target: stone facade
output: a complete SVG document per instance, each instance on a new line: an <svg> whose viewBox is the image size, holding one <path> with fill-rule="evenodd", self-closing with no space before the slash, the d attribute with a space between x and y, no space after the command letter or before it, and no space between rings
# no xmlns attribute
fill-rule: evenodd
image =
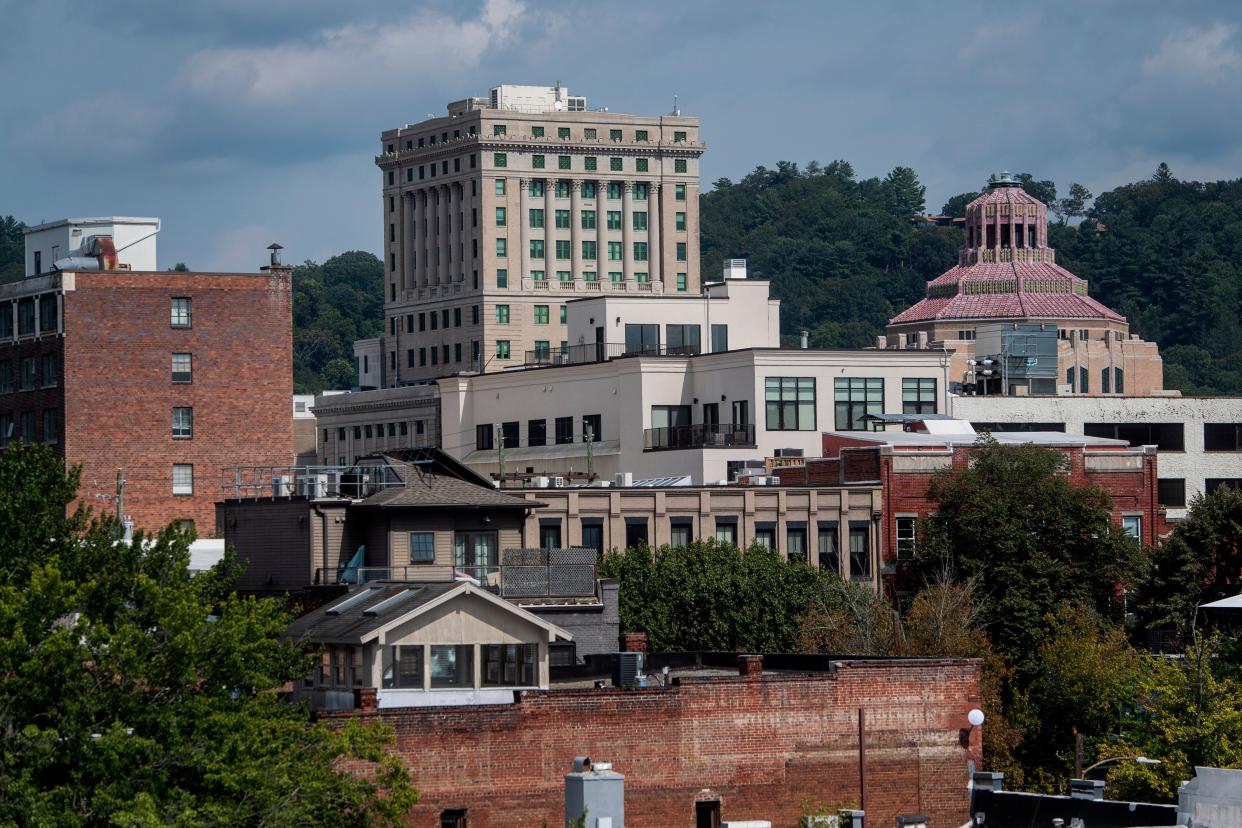
<svg viewBox="0 0 1242 828"><path fill-rule="evenodd" d="M50 305L43 324L26 333L16 324L13 337L0 337L0 372L8 362L19 376L25 359L35 357L36 389L23 390L20 375L7 394L0 386L0 426L13 421L15 436L22 436L23 421L37 425L32 439L54 445L69 464L81 466L81 499L98 510L113 511L118 468L125 475L124 512L139 528L156 530L174 521L192 521L201 537L213 536L222 469L239 465L289 465L294 459L290 402L292 395L290 270L278 268L259 274L144 272L59 272L0 287L0 314L35 298ZM193 467L187 493L173 494L173 465ZM172 299L189 299L187 325L171 325ZM192 409L190 428L174 437L173 408ZM173 353L191 355L189 376L173 381ZM51 360L52 374L44 377L44 355Z"/></svg>
<svg viewBox="0 0 1242 828"><path fill-rule="evenodd" d="M867 823L891 826L899 814L926 814L932 825L960 825L969 818L968 761L981 761L981 729L967 730L966 714L979 701L979 664L968 660L899 660L886 662L842 662L833 672L682 679L679 686L644 690L557 690L520 693L515 704L332 714L324 720L338 724L348 716L382 719L396 730L396 748L416 782L422 799L409 816L410 825L432 828L445 810L465 809L471 828L563 823L563 778L575 755L610 762L624 777L627 828L674 828L695 826L695 802L717 800L725 820L764 819L780 826L795 826L804 814L860 805L858 712L866 708Z"/></svg>

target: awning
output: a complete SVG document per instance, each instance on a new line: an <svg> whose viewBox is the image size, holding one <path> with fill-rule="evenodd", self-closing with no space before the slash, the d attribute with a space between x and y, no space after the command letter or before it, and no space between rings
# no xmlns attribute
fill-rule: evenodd
<svg viewBox="0 0 1242 828"><path fill-rule="evenodd" d="M1200 608L1205 609L1242 610L1242 594L1233 596L1202 604L1201 603Z"/></svg>

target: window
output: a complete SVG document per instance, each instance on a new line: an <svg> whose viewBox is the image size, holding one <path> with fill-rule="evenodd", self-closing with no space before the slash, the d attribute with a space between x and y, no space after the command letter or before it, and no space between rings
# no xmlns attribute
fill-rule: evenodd
<svg viewBox="0 0 1242 828"><path fill-rule="evenodd" d="M55 354L43 354L41 357L41 384L43 388L56 387L58 378L57 365L57 358Z"/></svg>
<svg viewBox="0 0 1242 828"><path fill-rule="evenodd" d="M686 201L686 185L682 184L677 184L675 187L675 200L680 201Z"/></svg>
<svg viewBox="0 0 1242 828"><path fill-rule="evenodd" d="M566 199L570 198L570 182L567 180L559 180L555 182L555 197L561 199Z"/></svg>
<svg viewBox="0 0 1242 828"><path fill-rule="evenodd" d="M606 224L608 230L622 230L622 215L621 211L607 211Z"/></svg>
<svg viewBox="0 0 1242 828"><path fill-rule="evenodd" d="M561 548L561 526L559 518L553 519L545 519L540 519L539 532L539 548L544 549L554 549Z"/></svg>
<svg viewBox="0 0 1242 828"><path fill-rule="evenodd" d="M555 440L556 444L570 444L574 442L573 435L573 417L557 417L554 424L555 428Z"/></svg>
<svg viewBox="0 0 1242 828"><path fill-rule="evenodd" d="M776 525L773 523L756 523L755 528L754 543L762 548L770 550L777 550Z"/></svg>
<svg viewBox="0 0 1242 828"><path fill-rule="evenodd" d="M502 168L507 167L507 153L493 153L493 166Z"/></svg>
<svg viewBox="0 0 1242 828"><path fill-rule="evenodd" d="M419 359L419 366L427 366L427 355L425 346L418 349Z"/></svg>
<svg viewBox="0 0 1242 828"><path fill-rule="evenodd" d="M503 238L498 238L496 241L496 257L506 257L507 253L507 240Z"/></svg>
<svg viewBox="0 0 1242 828"><path fill-rule="evenodd" d="M510 359L510 340L496 340L496 349L495 358L502 360L506 360Z"/></svg>
<svg viewBox="0 0 1242 828"><path fill-rule="evenodd" d="M611 141L617 142L622 141L622 130L618 129L610 129L609 133L609 137Z"/></svg>
<svg viewBox="0 0 1242 828"><path fill-rule="evenodd" d="M190 439L193 435L193 410L189 407L174 407L172 410L172 437L178 439Z"/></svg>
<svg viewBox="0 0 1242 828"><path fill-rule="evenodd" d="M13 391L15 384L14 380L13 361L6 360L0 363L0 393L8 393ZM4 435L0 435L1 440Z"/></svg>
<svg viewBox="0 0 1242 828"><path fill-rule="evenodd" d="M693 519L688 517L674 517L670 519L670 546L675 547L684 547L689 546L692 541L693 527Z"/></svg>
<svg viewBox="0 0 1242 828"><path fill-rule="evenodd" d="M805 525L791 523L786 526L786 539L785 556L787 561L809 564L807 541L807 531Z"/></svg>
<svg viewBox="0 0 1242 828"><path fill-rule="evenodd" d="M562 325L567 323L567 306L563 304L559 306L559 321Z"/></svg>
<svg viewBox="0 0 1242 828"><path fill-rule="evenodd" d="M476 450L490 450L494 448L494 430L492 424L478 424L476 427Z"/></svg>
<svg viewBox="0 0 1242 828"><path fill-rule="evenodd" d="M582 259L589 261L593 261L597 259L597 242L584 240L582 243Z"/></svg>
<svg viewBox="0 0 1242 828"><path fill-rule="evenodd" d="M768 377L765 381L766 423L767 430L814 430L816 426L816 378L796 377Z"/></svg>
<svg viewBox="0 0 1242 828"><path fill-rule="evenodd" d="M48 408L43 410L42 424L43 426L43 442L48 443L54 443L58 442L58 410L53 408Z"/></svg>
<svg viewBox="0 0 1242 828"><path fill-rule="evenodd" d="M480 306L476 304L471 306L471 324L475 325L479 324L480 318Z"/></svg>
<svg viewBox="0 0 1242 828"><path fill-rule="evenodd" d="M545 258L544 240L540 239L532 239L530 242L530 257L534 259L541 259Z"/></svg>
<svg viewBox="0 0 1242 828"><path fill-rule="evenodd" d="M633 192L635 200L643 201L647 199L648 195L648 185L644 182L637 182L632 185Z"/></svg>
<svg viewBox="0 0 1242 828"><path fill-rule="evenodd" d="M597 158L594 156L584 156L584 169L587 171L597 171ZM586 197L584 191L583 195Z"/></svg>
<svg viewBox="0 0 1242 828"><path fill-rule="evenodd" d="M849 539L850 569L851 577L855 579L871 579L870 528L868 522L858 521L851 521L849 527Z"/></svg>
<svg viewBox="0 0 1242 828"><path fill-rule="evenodd" d="M644 242L633 242L633 257L635 261L648 261L648 243Z"/></svg>
<svg viewBox="0 0 1242 828"><path fill-rule="evenodd" d="M176 328L191 328L192 314L191 299L184 297L175 297L171 299L171 327Z"/></svg>
<svg viewBox="0 0 1242 828"><path fill-rule="evenodd" d="M409 536L410 564L434 564L435 556L434 532L410 532Z"/></svg>
<svg viewBox="0 0 1242 828"><path fill-rule="evenodd" d="M649 160L646 158L637 158L635 161L635 168L636 172L649 172Z"/></svg>
<svg viewBox="0 0 1242 828"><path fill-rule="evenodd" d="M498 289L507 288L507 269L498 269L496 272L496 285Z"/></svg>
<svg viewBox="0 0 1242 828"><path fill-rule="evenodd" d="M609 271L608 273L609 281L613 283L619 283L623 281L623 273L621 272Z"/></svg>
<svg viewBox="0 0 1242 828"><path fill-rule="evenodd" d="M430 645L430 685L432 689L451 688L468 688L473 686L473 665L474 645L464 644L460 645Z"/></svg>
<svg viewBox="0 0 1242 828"><path fill-rule="evenodd" d="M533 137L544 137L545 133L545 128L542 126L532 126L531 133Z"/></svg>
<svg viewBox="0 0 1242 828"><path fill-rule="evenodd" d="M0 448L7 446L11 440L13 435L14 424L13 415L8 413L0 414Z"/></svg>
<svg viewBox="0 0 1242 828"><path fill-rule="evenodd" d="M192 382L192 355L188 353L172 353L171 378L172 382L177 383L188 383Z"/></svg>
<svg viewBox="0 0 1242 828"><path fill-rule="evenodd" d="M532 228L539 229L544 228L545 224L544 217L544 210L542 209L533 208L529 210L529 226Z"/></svg>
<svg viewBox="0 0 1242 828"><path fill-rule="evenodd" d="M483 664L482 685L487 686L537 686L538 644L515 644L481 645Z"/></svg>
<svg viewBox="0 0 1242 828"><path fill-rule="evenodd" d="M687 274L682 272L676 273L676 291L683 292L687 290ZM723 327L721 326L712 325L713 329L717 327Z"/></svg>
<svg viewBox="0 0 1242 828"><path fill-rule="evenodd" d="M536 419L534 420L529 420L527 431L528 437L527 442L528 446L534 447L546 445L546 419Z"/></svg>
<svg viewBox="0 0 1242 828"><path fill-rule="evenodd" d="M1161 451L1169 451L1180 452L1184 450L1184 432L1182 423L1089 423L1084 423L1083 432L1086 436L1101 437L1124 440L1134 447L1145 445L1155 445ZM1205 424L1205 450L1213 450L1209 444L1208 424Z"/></svg>
<svg viewBox="0 0 1242 828"><path fill-rule="evenodd" d="M674 135L673 139L675 143L685 142L687 134L685 131L674 131Z"/></svg>
<svg viewBox="0 0 1242 828"><path fill-rule="evenodd" d="M545 168L545 156L540 154L532 155L532 168L539 169Z"/></svg>
<svg viewBox="0 0 1242 828"><path fill-rule="evenodd" d="M1226 486L1237 491L1242 491L1242 478L1209 478L1205 479L1204 494L1209 495L1222 486Z"/></svg>
<svg viewBox="0 0 1242 828"><path fill-rule="evenodd" d="M1124 515L1122 518L1122 527L1126 534L1137 540L1142 540L1142 520L1141 516L1135 515Z"/></svg>
<svg viewBox="0 0 1242 828"><path fill-rule="evenodd" d="M507 126L503 124L493 124L493 136L502 136L506 135L507 130Z"/></svg>
<svg viewBox="0 0 1242 828"><path fill-rule="evenodd" d="M558 127L558 138L563 139L568 139L571 137L570 132L570 128L566 127Z"/></svg>
<svg viewBox="0 0 1242 828"><path fill-rule="evenodd" d="M30 444L37 442L36 425L36 413L33 411L27 411L20 414L21 426L21 437L24 442Z"/></svg>
<svg viewBox="0 0 1242 828"><path fill-rule="evenodd" d="M423 673L423 645L406 645L396 646L390 645L382 647L382 685L384 689L424 689Z"/></svg>
<svg viewBox="0 0 1242 828"><path fill-rule="evenodd" d="M884 401L883 378L836 378L834 382L835 386L835 429L840 430L876 430L876 424L863 419L864 415L873 414L878 415L883 413Z"/></svg>
<svg viewBox="0 0 1242 828"><path fill-rule="evenodd" d="M936 401L936 378L902 378L903 414L933 414L937 412Z"/></svg>
<svg viewBox="0 0 1242 828"><path fill-rule="evenodd" d="M570 218L571 214L569 210L563 210L559 209L555 211L555 225L557 229L570 229Z"/></svg>
<svg viewBox="0 0 1242 828"><path fill-rule="evenodd" d="M500 196L506 195L506 179L495 179L495 195Z"/></svg>
<svg viewBox="0 0 1242 828"><path fill-rule="evenodd" d="M1186 504L1185 489L1185 480L1181 478L1159 478L1158 483L1158 501L1161 505L1171 508L1184 508Z"/></svg>
<svg viewBox="0 0 1242 828"><path fill-rule="evenodd" d="M175 464L172 468L172 495L193 495L193 466L189 464Z"/></svg>
<svg viewBox="0 0 1242 828"><path fill-rule="evenodd" d="M687 161L684 159L674 159L674 173L687 173Z"/></svg>
<svg viewBox="0 0 1242 828"><path fill-rule="evenodd" d="M40 317L39 328L42 333L57 331L58 325L58 316L57 299L55 295L45 295L39 298L39 311Z"/></svg>
<svg viewBox="0 0 1242 828"><path fill-rule="evenodd" d="M510 320L510 309L509 305L495 305L495 321L500 324L509 324Z"/></svg>
<svg viewBox="0 0 1242 828"><path fill-rule="evenodd" d="M632 213L632 219L633 229L639 231L644 231L648 229L648 214L644 211L636 211Z"/></svg>
<svg viewBox="0 0 1242 828"><path fill-rule="evenodd" d="M37 365L34 357L24 357L21 361L21 369L20 384L21 390L31 390L36 387L37 379Z"/></svg>
<svg viewBox="0 0 1242 828"><path fill-rule="evenodd" d="M666 329L666 337L668 354L696 355L701 352L700 343L700 325L685 325L667 324Z"/></svg>
<svg viewBox="0 0 1242 828"><path fill-rule="evenodd" d="M462 321L461 307L454 307L453 310L453 321L454 327L461 327Z"/></svg>
<svg viewBox="0 0 1242 828"><path fill-rule="evenodd" d="M1106 367L1101 370L1101 393L1106 394L1111 393L1111 369Z"/></svg>
<svg viewBox="0 0 1242 828"><path fill-rule="evenodd" d="M519 426L519 422L515 421L509 421L501 424L500 431L501 446L507 448L512 448L520 445Z"/></svg>
<svg viewBox="0 0 1242 828"><path fill-rule="evenodd" d="M687 244L684 242L676 242L676 256L677 260L682 262L687 261Z"/></svg>
<svg viewBox="0 0 1242 828"><path fill-rule="evenodd" d="M534 323L537 325L545 325L549 324L549 305L534 305Z"/></svg>
<svg viewBox="0 0 1242 828"><path fill-rule="evenodd" d="M1084 394L1089 393L1089 375L1087 367L1079 367L1079 379L1078 392Z"/></svg>
<svg viewBox="0 0 1242 828"><path fill-rule="evenodd" d="M19 300L18 305L18 336L33 335L35 331L35 323L36 313L35 302L33 298Z"/></svg>
<svg viewBox="0 0 1242 828"><path fill-rule="evenodd" d="M581 225L582 229L596 229L596 212L593 210L583 210L581 213Z"/></svg>
<svg viewBox="0 0 1242 828"><path fill-rule="evenodd" d="M495 220L496 226L501 227L506 226L507 218L507 211L505 207L495 207Z"/></svg>
<svg viewBox="0 0 1242 828"><path fill-rule="evenodd" d="M598 272L596 271L588 270L583 272L583 277L584 281L591 282L598 282Z"/></svg>
<svg viewBox="0 0 1242 828"><path fill-rule="evenodd" d="M619 172L623 171L623 159L619 157L610 157L610 171Z"/></svg>
<svg viewBox="0 0 1242 828"><path fill-rule="evenodd" d="M545 191L545 182L541 179L537 179L529 182L528 187L529 196L533 198L540 198L544 197Z"/></svg>
<svg viewBox="0 0 1242 828"><path fill-rule="evenodd" d="M571 271L556 271L557 279L558 282L564 283L573 282L573 277Z"/></svg>
<svg viewBox="0 0 1242 828"><path fill-rule="evenodd" d="M620 261L623 257L623 243L611 241L608 244L608 259L611 261Z"/></svg>
<svg viewBox="0 0 1242 828"><path fill-rule="evenodd" d="M538 282L546 280L546 276L545 271L541 270L531 270L530 275L532 280Z"/></svg>
<svg viewBox="0 0 1242 828"><path fill-rule="evenodd" d="M8 302L0 303L0 338L11 338L13 334L12 304Z"/></svg>
<svg viewBox="0 0 1242 828"><path fill-rule="evenodd" d="M840 574L840 555L839 550L838 527L837 522L820 522L818 528L818 565L821 570L830 571Z"/></svg>
<svg viewBox="0 0 1242 828"><path fill-rule="evenodd" d="M582 422L582 438L583 442L600 442L602 439L602 416L598 414L583 415Z"/></svg>
<svg viewBox="0 0 1242 828"><path fill-rule="evenodd" d="M597 128L584 128L584 139L593 140L597 138Z"/></svg>
<svg viewBox="0 0 1242 828"><path fill-rule="evenodd" d="M558 169L563 170L571 170L571 157L567 155L560 155L558 158Z"/></svg>
<svg viewBox="0 0 1242 828"><path fill-rule="evenodd" d="M658 354L660 346L659 333L659 326L655 324L642 324L626 323L625 328L625 354Z"/></svg>
<svg viewBox="0 0 1242 828"><path fill-rule="evenodd" d="M715 524L715 536L717 543L722 544L737 545L737 527L736 518L717 518Z"/></svg>
<svg viewBox="0 0 1242 828"><path fill-rule="evenodd" d="M896 521L896 550L898 559L908 559L913 557L915 553L916 533L916 518L911 516L897 516Z"/></svg>
<svg viewBox="0 0 1242 828"><path fill-rule="evenodd" d="M686 231L686 212L675 212L675 229L679 231Z"/></svg>
<svg viewBox="0 0 1242 828"><path fill-rule="evenodd" d="M1120 367L1114 367L1114 392L1118 394L1124 394L1124 370Z"/></svg>
<svg viewBox="0 0 1242 828"><path fill-rule="evenodd" d="M619 200L622 196L622 184L615 182L607 183L607 198L611 200ZM620 225L618 222L618 227L615 229L620 229Z"/></svg>
<svg viewBox="0 0 1242 828"><path fill-rule="evenodd" d="M572 242L569 240L561 240L557 239L555 243L555 252L557 260L568 260L572 258Z"/></svg>

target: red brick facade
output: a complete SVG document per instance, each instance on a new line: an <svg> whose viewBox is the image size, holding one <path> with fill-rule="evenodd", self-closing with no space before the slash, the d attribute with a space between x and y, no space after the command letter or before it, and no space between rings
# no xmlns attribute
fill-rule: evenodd
<svg viewBox="0 0 1242 828"><path fill-rule="evenodd" d="M60 331L23 336L0 348L0 362L15 360L29 350L57 353L60 375L57 388L0 394L0 414L12 412L20 434L20 413L38 410L41 428L43 408L58 410L59 433L51 438L40 429L37 440L55 443L66 461L81 466L81 497L89 506L111 511L118 467L126 479L124 510L139 528L156 530L175 520L192 520L203 538L216 534L214 502L220 499L221 468L238 465L290 465L294 460L292 434L291 276L286 268L265 273L235 274L156 272L86 272L54 274L7 286L0 301L20 295L60 296ZM189 407L193 412L192 435L187 439L172 437L172 408ZM172 494L172 465L193 465L193 494ZM172 382L172 353L191 353L191 382ZM171 325L172 298L191 299L190 327Z"/></svg>
<svg viewBox="0 0 1242 828"><path fill-rule="evenodd" d="M719 799L724 820L767 819L780 828L794 828L806 812L859 806L858 709L867 709L867 823L891 827L899 814L926 814L936 827L961 825L968 819L967 760L980 764L981 731L970 731L967 748L960 741L968 710L979 703L979 664L968 660L912 660L885 662L846 662L833 674L788 674L684 680L678 688L624 691L611 689L526 692L512 705L442 708L412 708L329 715L327 721L339 721L347 715L378 716L397 730L397 749L407 764L422 798L407 821L418 828L438 828L442 810L467 808L470 828L563 825L563 778L576 754L611 763L625 778L626 828L693 828L695 800Z"/></svg>

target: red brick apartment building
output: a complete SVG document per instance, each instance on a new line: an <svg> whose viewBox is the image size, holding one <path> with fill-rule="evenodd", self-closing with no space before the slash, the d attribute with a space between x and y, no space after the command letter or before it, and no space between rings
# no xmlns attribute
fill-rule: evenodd
<svg viewBox="0 0 1242 828"><path fill-rule="evenodd" d="M228 466L292 464L291 270L278 266L261 273L212 273L112 271L56 271L0 286L0 447L13 439L50 444L69 464L81 466L81 499L98 510L113 511L118 468L125 478L123 509L138 528L156 530L174 521L192 521L203 538L216 534L214 502L219 499L221 470Z"/></svg>
<svg viewBox="0 0 1242 828"><path fill-rule="evenodd" d="M902 559L913 554L917 521L936 510L927 493L933 477L939 470L966 467L977 435L968 430L957 433L927 433L919 430L920 423L909 423L913 431L829 432L822 435L823 457L774 470L784 484L844 484L879 483L881 508L872 517L879 525L881 575L884 592L893 594L897 568ZM1131 447L1126 441L1056 432L998 432L993 435L999 442L1012 444L1031 443L1057 450L1068 458L1068 479L1078 484L1096 484L1113 500L1113 520L1146 545L1154 545L1166 527L1158 496L1156 446Z"/></svg>
<svg viewBox="0 0 1242 828"><path fill-rule="evenodd" d="M396 750L408 767L421 798L406 820L418 828L467 823L471 828L564 825L564 776L574 755L609 762L624 776L626 828L689 828L721 821L766 820L781 828L801 825L802 816L860 807L859 709L865 709L866 825L893 826L900 815L925 815L936 828L961 825L968 820L970 764L981 765L981 729L968 727L967 714L979 701L979 661L962 659L906 659L836 662L830 671L770 670L759 656L742 656L740 670L687 670L672 686L636 689L557 687L542 691L516 691L514 703L451 707L410 707L322 714L325 722L377 717L396 729Z"/></svg>

